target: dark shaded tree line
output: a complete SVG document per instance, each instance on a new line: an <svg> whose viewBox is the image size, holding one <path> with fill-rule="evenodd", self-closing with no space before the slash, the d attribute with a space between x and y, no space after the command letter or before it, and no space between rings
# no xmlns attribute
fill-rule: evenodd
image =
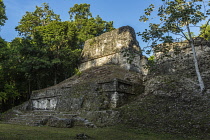
<svg viewBox="0 0 210 140"><path fill-rule="evenodd" d="M37 6L34 12L26 12L15 29L19 32L20 37L17 37L10 42L6 42L4 39L0 38L0 106L1 104L0 112L8 109L15 105L19 104L29 98L32 91L48 87L58 83L73 75L79 63L79 57L85 41L91 38L113 29L113 22L104 21L100 16L93 17L90 11L90 4L75 4L69 11L70 21L61 21L60 16L54 13L48 4L44 3L41 7ZM0 25L3 26L6 20L5 7L2 1L0 0L1 10L0 8Z"/></svg>

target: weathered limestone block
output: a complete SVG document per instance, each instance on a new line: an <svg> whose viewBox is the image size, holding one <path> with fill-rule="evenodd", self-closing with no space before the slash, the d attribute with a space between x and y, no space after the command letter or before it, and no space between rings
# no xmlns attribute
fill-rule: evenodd
<svg viewBox="0 0 210 140"><path fill-rule="evenodd" d="M129 101L135 96L135 91L138 88L138 92L142 92L143 87L142 87L138 85L138 86L133 83L118 79L117 80L116 78L111 80L97 83L91 83L91 82L73 86L74 87L70 88L64 92L62 97L60 97L57 103L56 110L67 111L89 110L104 110L113 108L117 108L125 104ZM140 89L137 87L141 87L141 89Z"/></svg>
<svg viewBox="0 0 210 140"><path fill-rule="evenodd" d="M81 72L92 67L101 66L107 64L114 64L119 65L119 66L128 70L136 71L137 72L141 72L141 65L140 60L142 56L138 42L137 42L135 33L134 29L128 26L125 26L118 29L116 29L110 32L105 33L99 36L92 39L86 41L85 44L84 48L82 52L81 61L82 62L79 68ZM132 60L132 62L131 63L128 61Z"/></svg>
<svg viewBox="0 0 210 140"><path fill-rule="evenodd" d="M104 94L106 98L105 97L102 103L102 109L104 106L104 109L115 108L119 107L123 105L127 102L128 102L130 97L135 94L134 91L134 85L132 83L118 79L113 79L113 80L100 83L98 83L98 89L99 93Z"/></svg>
<svg viewBox="0 0 210 140"><path fill-rule="evenodd" d="M48 120L47 125L52 127L65 128L72 128L74 125L74 120L72 119L62 118L54 117L50 117Z"/></svg>
<svg viewBox="0 0 210 140"><path fill-rule="evenodd" d="M160 58L166 60L169 58L173 58L183 56L183 57L188 56L192 56L193 52L192 51L192 47L190 46L188 41L185 41L181 42L176 42L169 44L159 44L156 49L154 55L156 58ZM210 51L210 42L201 37L196 37L198 38L194 38L194 43L195 51L197 55L197 56L202 55L203 55L203 53ZM170 56L171 57L166 57L166 56Z"/></svg>
<svg viewBox="0 0 210 140"><path fill-rule="evenodd" d="M90 139L91 137L83 133L81 134L77 134L75 138L76 139Z"/></svg>
<svg viewBox="0 0 210 140"><path fill-rule="evenodd" d="M41 90L37 90L32 92L31 98L31 102L30 107L31 109L40 110L54 110L56 107L59 96L60 96L62 95L58 94L59 92L55 89L43 89Z"/></svg>
<svg viewBox="0 0 210 140"><path fill-rule="evenodd" d="M48 110L54 110L56 106L57 102L57 98L44 98L42 99L33 99L32 101L32 105L33 109L36 109L41 110L39 109Z"/></svg>

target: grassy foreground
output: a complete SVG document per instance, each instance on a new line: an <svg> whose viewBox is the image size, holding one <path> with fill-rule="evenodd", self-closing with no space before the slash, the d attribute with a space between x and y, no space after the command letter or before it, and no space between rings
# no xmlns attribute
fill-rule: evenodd
<svg viewBox="0 0 210 140"><path fill-rule="evenodd" d="M89 136L92 138L90 139L99 140L184 140L188 139L190 140L194 138L185 138L178 136L166 134L159 134L146 131L132 128L127 128L122 126L118 126L102 128L86 128L82 127L66 128L61 128L45 127L47 126L41 127L36 127L24 126L18 125L4 124L0 122L0 140L71 140L75 139L76 135L79 134L84 133Z"/></svg>

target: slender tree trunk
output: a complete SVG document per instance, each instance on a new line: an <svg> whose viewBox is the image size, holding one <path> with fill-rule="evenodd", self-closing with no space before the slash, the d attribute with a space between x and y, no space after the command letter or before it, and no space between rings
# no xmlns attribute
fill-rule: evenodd
<svg viewBox="0 0 210 140"><path fill-rule="evenodd" d="M2 99L2 112L6 111L6 108L5 105L6 107L4 99Z"/></svg>
<svg viewBox="0 0 210 140"><path fill-rule="evenodd" d="M4 112L3 111L3 99L0 99L0 113Z"/></svg>
<svg viewBox="0 0 210 140"><path fill-rule="evenodd" d="M57 83L57 73L55 69L54 78L54 85L58 84Z"/></svg>
<svg viewBox="0 0 210 140"><path fill-rule="evenodd" d="M199 84L201 92L202 95L205 89L204 83L202 78L200 72L197 59L195 48L192 36L191 35L190 29L188 24L187 26L188 34L190 38L190 44L192 48L193 55L195 68Z"/></svg>
<svg viewBox="0 0 210 140"><path fill-rule="evenodd" d="M27 101L30 97L31 91L31 80L29 78L28 83L29 81L28 85L29 83L28 88L28 94L26 98L27 98Z"/></svg>

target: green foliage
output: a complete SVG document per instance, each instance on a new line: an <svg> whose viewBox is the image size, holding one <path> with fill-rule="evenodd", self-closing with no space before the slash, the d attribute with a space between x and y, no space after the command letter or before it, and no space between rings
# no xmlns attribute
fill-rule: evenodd
<svg viewBox="0 0 210 140"><path fill-rule="evenodd" d="M70 8L69 12L68 12L70 16L70 17L71 20L76 19L74 20L81 19L90 19L88 18L92 17L92 13L90 11L90 4L83 3L85 4L75 4L74 7Z"/></svg>
<svg viewBox="0 0 210 140"><path fill-rule="evenodd" d="M202 25L200 29L201 38L202 37L206 39L206 40L210 41L210 26L207 22L207 24Z"/></svg>
<svg viewBox="0 0 210 140"><path fill-rule="evenodd" d="M80 69L75 68L75 72L74 73L79 76L83 73L79 70Z"/></svg>
<svg viewBox="0 0 210 140"><path fill-rule="evenodd" d="M47 25L54 20L56 21L60 21L60 16L54 13L53 10L52 11L47 3L43 3L42 7L40 7L36 6L36 10L33 12L26 12L26 14L24 15L19 23L19 25L15 28L19 33L20 35L29 36L33 37L33 36L36 31L35 27L40 26L45 26Z"/></svg>
<svg viewBox="0 0 210 140"><path fill-rule="evenodd" d="M155 61L155 56L151 56L147 59L150 61Z"/></svg>
<svg viewBox="0 0 210 140"><path fill-rule="evenodd" d="M146 64L145 68L150 70L150 71L154 70L154 66L156 65L155 56L153 55L149 57L148 60L147 64Z"/></svg>
<svg viewBox="0 0 210 140"><path fill-rule="evenodd" d="M3 26L5 23L7 19L7 18L5 10L5 6L3 0L0 0L0 26Z"/></svg>
<svg viewBox="0 0 210 140"><path fill-rule="evenodd" d="M20 96L20 94L17 90L15 85L13 84L15 83L8 84L7 82L4 86L3 91L0 92L0 99L5 101L9 99L15 99L15 98Z"/></svg>
<svg viewBox="0 0 210 140"><path fill-rule="evenodd" d="M141 22L145 22L149 20L150 19L146 16L150 16L154 9L155 8L153 4L150 4L149 7L144 10L145 11L145 15L141 16L140 17L139 21Z"/></svg>
<svg viewBox="0 0 210 140"><path fill-rule="evenodd" d="M163 4L158 8L157 15L159 17L160 23L150 23L149 28L150 29L145 29L145 32L141 32L137 33L143 38L141 39L145 42L151 42L149 46L153 48L156 47L157 43L170 43L174 42L175 39L173 37L175 34L175 37L183 37L189 41L190 41L190 37L189 32L187 36L185 32L184 32L186 28L190 26L191 25L197 25L200 21L205 20L208 16L208 11L203 12L202 10L203 6L207 6L204 8L206 8L210 5L203 5L203 1L199 0L166 0L168 1L162 0ZM145 15L144 15L140 17L140 21L144 22L149 21L149 16L151 16L154 9L154 5L150 5L149 8L145 9Z"/></svg>
<svg viewBox="0 0 210 140"><path fill-rule="evenodd" d="M90 5L88 4L75 4L74 7L70 8L69 14L70 16L71 21L74 22L75 26L76 27L78 36L77 35L78 41L77 45L81 48L83 47L84 43L87 39L93 38L93 37L101 35L103 33L113 30L113 21L109 22L102 20L102 18L98 15L94 18L93 16L92 18L92 13L90 11Z"/></svg>
<svg viewBox="0 0 210 140"><path fill-rule="evenodd" d="M17 78L18 80L22 79L19 77L18 67L19 59L16 50L13 48L5 41L1 38L0 39L0 101L4 106L0 108L0 110L4 110L9 108L13 105L15 104L16 98L17 100L20 96L20 90L21 88L18 89L17 86L18 88Z"/></svg>
<svg viewBox="0 0 210 140"><path fill-rule="evenodd" d="M42 43L46 44L47 48L48 46L49 51L55 51L68 46L75 49L76 48L78 47L72 45L74 45L76 41L75 35L76 37L76 28L73 22L69 22L67 21L63 22L57 21L52 21L52 22L45 26L40 26L36 27L37 33L36 31L35 38L38 41L42 41Z"/></svg>

